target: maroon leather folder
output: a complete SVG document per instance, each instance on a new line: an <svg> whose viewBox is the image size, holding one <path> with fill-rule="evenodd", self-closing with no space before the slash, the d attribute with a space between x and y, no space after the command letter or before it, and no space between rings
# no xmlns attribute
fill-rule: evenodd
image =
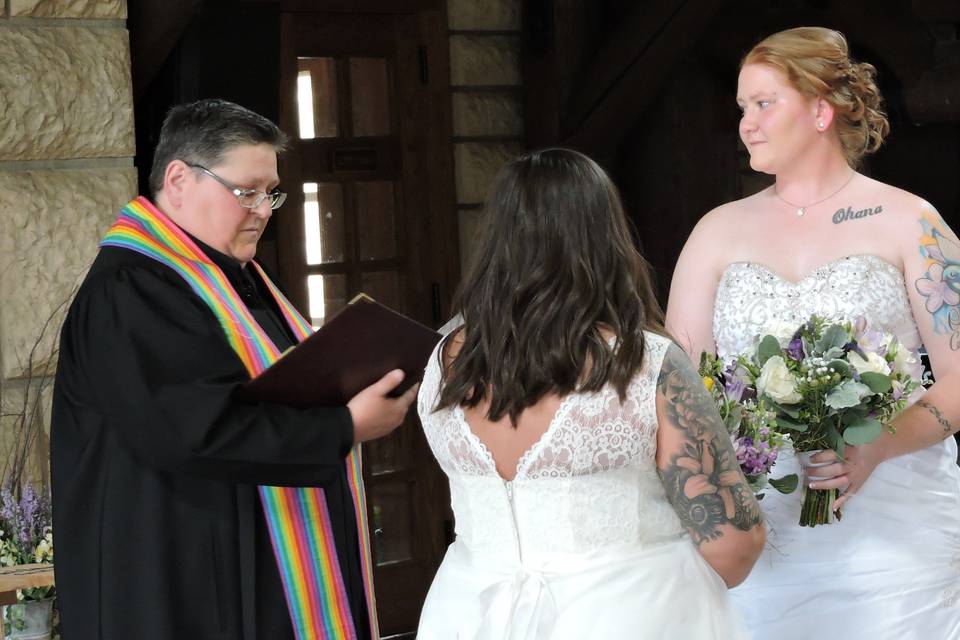
<svg viewBox="0 0 960 640"><path fill-rule="evenodd" d="M441 337L439 333L365 296L359 297L325 323L318 331L290 350L263 372L242 387L243 395L257 400L302 408L316 406L343 406L355 395L393 369L402 369L405 373L404 381L389 395L398 395L420 380L431 353Z"/></svg>

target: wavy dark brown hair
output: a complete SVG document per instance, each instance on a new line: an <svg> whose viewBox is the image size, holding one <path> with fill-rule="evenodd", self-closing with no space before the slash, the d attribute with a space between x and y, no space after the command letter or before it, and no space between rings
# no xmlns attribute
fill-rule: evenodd
<svg viewBox="0 0 960 640"><path fill-rule="evenodd" d="M575 391L597 391L609 381L623 400L630 380L642 364L645 350L644 329L663 333L663 315L653 291L650 268L633 243L618 191L606 173L590 158L570 149L554 148L528 153L506 166L495 179L490 192L479 246L454 302L454 310L463 316L462 346L444 371L444 384L437 407L475 406L489 397L488 419L495 422L508 414L514 427L520 414L549 392L563 396ZM603 326L617 336L612 347L600 333ZM441 355L451 346L445 343Z"/></svg>

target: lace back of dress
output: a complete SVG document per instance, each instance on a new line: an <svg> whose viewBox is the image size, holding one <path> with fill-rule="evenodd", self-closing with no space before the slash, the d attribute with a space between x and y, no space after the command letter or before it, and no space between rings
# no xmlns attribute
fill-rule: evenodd
<svg viewBox="0 0 960 640"><path fill-rule="evenodd" d="M576 393L564 398L548 429L536 444L521 457L517 467L517 479L572 477L619 468L641 459L652 462L655 456L657 425L655 403L656 382L669 339L647 332L644 365L631 382L622 404L615 389L609 383L595 393ZM431 448L447 475L460 474L483 476L497 473L491 455L462 419L462 414L456 407L434 411L441 386L440 364L435 351L427 367L418 400L418 409Z"/></svg>

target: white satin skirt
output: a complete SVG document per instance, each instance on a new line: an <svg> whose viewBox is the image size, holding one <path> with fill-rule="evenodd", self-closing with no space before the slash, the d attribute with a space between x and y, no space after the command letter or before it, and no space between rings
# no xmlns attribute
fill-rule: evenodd
<svg viewBox="0 0 960 640"><path fill-rule="evenodd" d="M643 549L633 546L609 548L585 554L555 555L520 565L473 558L466 547L455 541L449 548L427 596L417 634L418 640L582 640L586 639L679 640L740 640L748 638L741 619L733 611L724 582L703 559L687 537Z"/></svg>
<svg viewBox="0 0 960 640"><path fill-rule="evenodd" d="M767 547L748 579L730 592L737 609L742 612L755 640L806 640L810 638L840 638L847 640L960 640L960 469L956 465L957 448L953 437L933 447L879 464L861 490L843 507L843 520L814 528L798 527L801 491L785 496L771 489L761 502L768 526ZM784 450L773 471L774 477L801 471L792 451Z"/></svg>

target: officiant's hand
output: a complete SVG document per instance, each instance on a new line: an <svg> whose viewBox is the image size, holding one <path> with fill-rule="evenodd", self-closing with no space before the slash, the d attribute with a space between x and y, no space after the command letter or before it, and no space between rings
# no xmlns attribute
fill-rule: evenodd
<svg viewBox="0 0 960 640"><path fill-rule="evenodd" d="M846 447L845 460L841 460L833 450L826 450L811 456L810 461L815 464L830 463L824 466L804 467L805 479L811 488L819 490L839 489L842 493L833 506L836 512L858 492L877 466L884 458L881 448L876 441L863 445Z"/></svg>
<svg viewBox="0 0 960 640"><path fill-rule="evenodd" d="M419 384L414 385L401 396L394 398L386 396L404 380L404 372L398 369L390 372L377 382L356 394L347 404L354 424L354 443L363 442L386 436L401 424L419 389Z"/></svg>

